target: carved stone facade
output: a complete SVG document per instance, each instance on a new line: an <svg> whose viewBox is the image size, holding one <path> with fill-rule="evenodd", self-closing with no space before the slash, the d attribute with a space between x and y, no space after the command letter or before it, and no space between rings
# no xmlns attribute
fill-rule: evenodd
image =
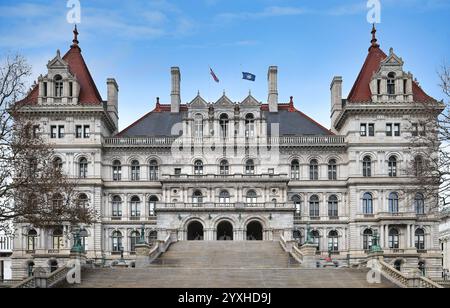
<svg viewBox="0 0 450 308"><path fill-rule="evenodd" d="M425 274L434 277L441 275L441 255L439 247L439 218L429 207L429 201L409 193L412 182L404 170L418 156L409 147L410 123L420 119L423 99L435 104L402 68L403 61L392 52L387 57L374 40L363 68L348 98L342 98L342 77L335 77L331 86L332 129L328 130L295 108L293 99L287 104L278 103L277 67L270 67L268 75L269 95L267 104L259 102L251 94L240 102L233 102L224 94L216 103L209 103L199 95L188 104L181 104L180 82L181 74L179 68L172 68L171 104L165 105L157 101L155 110L118 134L118 86L114 79L108 79L108 101L101 101L83 59L76 40L66 56L57 55L49 64L47 73L24 101L28 103L27 113L40 127L40 132L55 145L56 155L62 162L64 171L77 179L79 192L102 218L92 226L84 226L83 240L88 258L95 262L108 264L120 258L121 247L125 258L131 265L135 260L135 246L144 225L146 242L165 239L169 234L175 234L179 240L261 240L276 241L282 235L303 245L308 225L317 248L318 259L331 253L341 265L356 265L365 260L375 233L379 233L386 260L407 273L425 268ZM72 242L69 226L63 226L62 238L53 230L37 230L27 225L16 225L16 231L13 267L16 278L26 276L33 265L49 268L54 263L60 264L68 254ZM62 77L62 97L55 97L55 73Z"/></svg>

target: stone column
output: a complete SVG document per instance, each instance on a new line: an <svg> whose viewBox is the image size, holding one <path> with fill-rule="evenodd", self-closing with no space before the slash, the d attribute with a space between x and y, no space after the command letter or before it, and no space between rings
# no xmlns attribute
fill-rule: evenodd
<svg viewBox="0 0 450 308"><path fill-rule="evenodd" d="M410 238L411 234L411 226L412 225L408 224L406 230L406 247L404 248L410 248L411 246L411 242Z"/></svg>
<svg viewBox="0 0 450 308"><path fill-rule="evenodd" d="M384 225L381 225L380 228L380 247L384 249L385 248L384 235L385 237L384 230Z"/></svg>

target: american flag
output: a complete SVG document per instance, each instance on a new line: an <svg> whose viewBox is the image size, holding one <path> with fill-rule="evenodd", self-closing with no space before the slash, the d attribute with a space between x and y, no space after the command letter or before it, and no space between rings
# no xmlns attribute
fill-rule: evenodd
<svg viewBox="0 0 450 308"><path fill-rule="evenodd" d="M210 70L211 75L215 82L219 83L220 81L212 69L211 67Z"/></svg>

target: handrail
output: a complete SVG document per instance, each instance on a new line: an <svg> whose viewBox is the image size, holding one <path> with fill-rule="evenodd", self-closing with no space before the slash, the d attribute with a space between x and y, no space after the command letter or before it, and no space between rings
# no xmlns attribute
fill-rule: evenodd
<svg viewBox="0 0 450 308"><path fill-rule="evenodd" d="M12 286L12 288L35 288L35 279L34 277L30 277L22 281L16 285Z"/></svg>
<svg viewBox="0 0 450 308"><path fill-rule="evenodd" d="M413 287L418 288L443 288L442 286L425 277L420 276L416 277L409 277L397 270L387 263L381 260L379 260L381 267L381 273L384 277L392 282L398 286L402 288L409 288Z"/></svg>

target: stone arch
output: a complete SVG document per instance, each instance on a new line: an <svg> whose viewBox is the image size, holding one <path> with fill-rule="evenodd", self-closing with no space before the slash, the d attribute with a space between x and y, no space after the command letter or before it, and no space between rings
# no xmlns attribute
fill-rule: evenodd
<svg viewBox="0 0 450 308"><path fill-rule="evenodd" d="M188 241L199 240L204 240L205 227L204 225L200 220L196 219L190 219L187 223L186 221L185 227L187 235L187 239Z"/></svg>
<svg viewBox="0 0 450 308"><path fill-rule="evenodd" d="M248 218L245 223L245 238L248 240L257 240L261 241L264 240L264 235L266 227L266 223L261 218L257 217L252 217L254 218Z"/></svg>
<svg viewBox="0 0 450 308"><path fill-rule="evenodd" d="M217 225L215 229L216 231L216 239L219 240L234 240L234 225L230 219L222 219L217 222Z"/></svg>

